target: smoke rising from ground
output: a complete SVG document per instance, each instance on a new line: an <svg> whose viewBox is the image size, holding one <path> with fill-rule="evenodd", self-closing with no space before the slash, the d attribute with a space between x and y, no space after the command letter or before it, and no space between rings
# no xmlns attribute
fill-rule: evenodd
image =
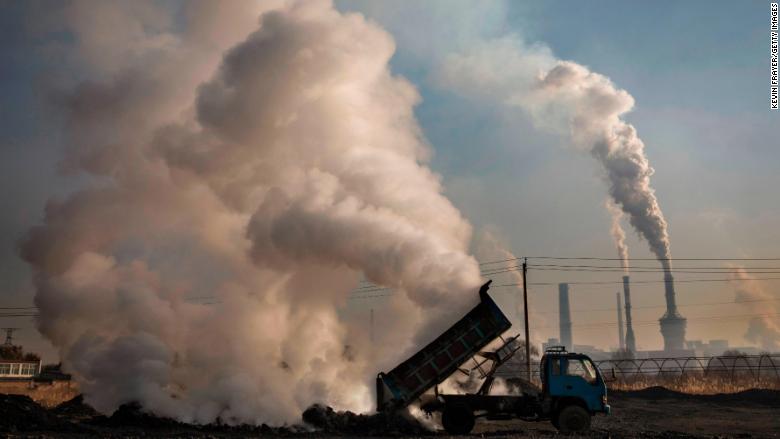
<svg viewBox="0 0 780 439"><path fill-rule="evenodd" d="M744 336L746 340L756 344L761 348L770 352L776 352L780 347L780 325L777 318L778 311L773 301L776 297L766 292L760 283L750 278L744 267L732 266L735 271L731 275L731 282L735 289L735 303L742 303L745 309L753 313L762 315L750 317L747 330Z"/></svg>
<svg viewBox="0 0 780 439"><path fill-rule="evenodd" d="M358 412L372 408L371 379L379 370L404 358L416 337L424 342L475 303L480 277L476 261L466 253L472 228L442 194L441 180L424 165L430 153L412 112L420 97L408 82L391 74L387 64L395 49L391 36L358 14L341 14L325 1L280 4L231 2L223 8L208 2L188 2L182 14L186 29L175 32L179 16L161 6L123 2L71 2L54 11L77 42L64 56L84 69L83 78L61 87L55 104L65 124L65 169L86 176L84 185L67 198L48 202L43 224L32 229L19 249L34 270L40 331L58 348L66 369L74 374L91 405L107 413L126 401L138 401L154 413L192 422L224 421L278 424L297 420L303 408L316 401ZM361 323L345 320L338 312L361 277L401 291L386 303L392 316L371 347ZM192 297L214 298L213 306L193 302Z"/></svg>
<svg viewBox="0 0 780 439"><path fill-rule="evenodd" d="M644 145L633 126L620 118L634 106L634 100L626 91L616 88L608 78L573 62L556 59L547 47L527 44L517 37L512 36L483 42L470 49L449 57L437 76L445 86L463 95L494 100L512 108L518 108L529 114L537 127L567 136L575 146L589 152L602 166L611 199L628 217L630 223L646 241L665 269L670 269L670 249L667 225L649 181L653 171L644 152Z"/></svg>

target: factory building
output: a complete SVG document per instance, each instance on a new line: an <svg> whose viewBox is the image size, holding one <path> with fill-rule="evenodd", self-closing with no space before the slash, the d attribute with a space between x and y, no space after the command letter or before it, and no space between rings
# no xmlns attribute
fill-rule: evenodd
<svg viewBox="0 0 780 439"><path fill-rule="evenodd" d="M11 360L0 359L0 380L19 379L30 379L36 376L40 373L41 364L40 360L35 361Z"/></svg>

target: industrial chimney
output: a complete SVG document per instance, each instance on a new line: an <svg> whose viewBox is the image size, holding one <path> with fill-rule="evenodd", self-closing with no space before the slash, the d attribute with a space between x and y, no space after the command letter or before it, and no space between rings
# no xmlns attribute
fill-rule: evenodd
<svg viewBox="0 0 780 439"><path fill-rule="evenodd" d="M686 319L681 316L677 311L675 294L673 277L670 271L666 270L664 276L665 294L667 309L665 314L659 319L661 332L664 339L664 350L669 351L680 350L684 348L684 344L686 327Z"/></svg>
<svg viewBox="0 0 780 439"><path fill-rule="evenodd" d="M629 276L623 276L623 284L625 304L626 320L626 330L625 337L626 349L631 352L636 352L635 338L632 325L630 293Z"/></svg>
<svg viewBox="0 0 780 439"><path fill-rule="evenodd" d="M616 292L617 312L618 331L619 341L619 350L625 350L625 342L623 328L623 313L621 297L620 292Z"/></svg>
<svg viewBox="0 0 780 439"><path fill-rule="evenodd" d="M569 295L569 285L566 283L559 283L559 311L560 339L561 345L565 346L567 350L572 350L573 346L572 337L572 327L570 314Z"/></svg>

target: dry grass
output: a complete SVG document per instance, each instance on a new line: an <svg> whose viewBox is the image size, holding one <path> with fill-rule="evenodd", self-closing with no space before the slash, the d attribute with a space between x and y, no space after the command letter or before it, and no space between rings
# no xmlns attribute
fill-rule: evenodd
<svg viewBox="0 0 780 439"><path fill-rule="evenodd" d="M0 394L9 394L26 395L36 402L45 407L53 407L63 402L70 400L79 394L78 388L75 382L69 381L54 381L50 383L42 382L36 382L29 380L23 381L0 381Z"/></svg>
<svg viewBox="0 0 780 439"><path fill-rule="evenodd" d="M769 389L780 390L780 376L763 376L758 378L745 374L738 374L733 377L714 374L706 375L702 373L687 373L683 375L640 375L616 379L607 384L610 389L627 391L644 389L649 387L660 386L679 392L691 394L705 394L734 393L752 389Z"/></svg>

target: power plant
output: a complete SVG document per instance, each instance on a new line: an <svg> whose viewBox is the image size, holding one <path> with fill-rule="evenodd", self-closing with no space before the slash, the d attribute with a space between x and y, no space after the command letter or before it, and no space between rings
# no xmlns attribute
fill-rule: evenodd
<svg viewBox="0 0 780 439"><path fill-rule="evenodd" d="M659 319L661 332L664 340L664 351L671 352L685 350L685 341L686 319L680 315L677 309L673 277L667 269L664 275L665 298L667 308L665 314ZM621 298L618 292L616 296L617 301L619 346L621 350L626 350L636 353L636 342L632 324L630 288L630 277L626 275L622 278L623 284L625 307L625 332L623 332L623 316L621 312Z"/></svg>
<svg viewBox="0 0 780 439"><path fill-rule="evenodd" d="M684 349L686 325L686 320L677 312L675 293L672 273L667 270L664 275L665 295L667 309L664 315L659 319L661 332L664 339L664 351L671 351Z"/></svg>
<svg viewBox="0 0 780 439"><path fill-rule="evenodd" d="M573 347L572 334L572 327L570 311L569 296L569 285L566 283L559 283L559 315L560 337L560 344L570 351Z"/></svg>
<svg viewBox="0 0 780 439"><path fill-rule="evenodd" d="M623 284L625 304L626 322L626 328L625 339L626 349L631 352L636 352L636 347L635 338L632 325L630 292L629 276L623 276Z"/></svg>

